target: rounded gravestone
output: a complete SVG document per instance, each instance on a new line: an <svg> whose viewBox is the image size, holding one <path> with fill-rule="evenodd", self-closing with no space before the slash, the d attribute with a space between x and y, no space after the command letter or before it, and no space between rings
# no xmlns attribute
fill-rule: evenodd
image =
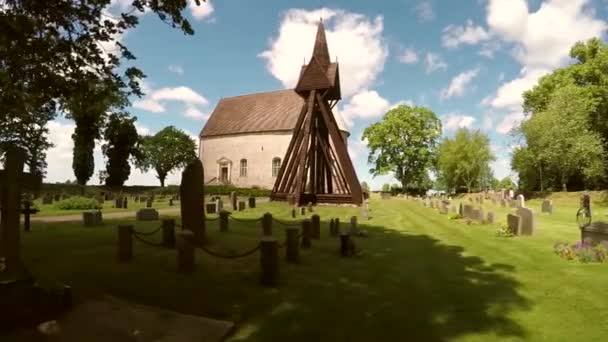
<svg viewBox="0 0 608 342"><path fill-rule="evenodd" d="M204 199L204 185L203 180L204 174L202 162L197 158L187 165L183 172L180 187L180 210L183 230L184 229L194 232L195 239L204 242L205 230Z"/></svg>

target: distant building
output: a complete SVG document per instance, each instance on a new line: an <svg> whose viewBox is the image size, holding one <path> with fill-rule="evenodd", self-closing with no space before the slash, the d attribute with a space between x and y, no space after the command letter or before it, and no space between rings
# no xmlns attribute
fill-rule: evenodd
<svg viewBox="0 0 608 342"><path fill-rule="evenodd" d="M205 168L205 184L230 184L240 187L251 187L272 188L291 139L294 128L305 104L305 99L292 89L287 89L225 98L220 100L200 133L199 156ZM349 136L342 119L338 113L334 111L334 116L345 139ZM335 67L332 72L337 72Z"/></svg>

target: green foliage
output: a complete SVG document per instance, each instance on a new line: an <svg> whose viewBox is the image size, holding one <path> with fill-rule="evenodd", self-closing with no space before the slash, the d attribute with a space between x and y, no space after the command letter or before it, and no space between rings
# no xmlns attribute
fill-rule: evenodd
<svg viewBox="0 0 608 342"><path fill-rule="evenodd" d="M433 111L423 107L411 107L404 104L388 111L380 122L375 123L365 129L362 136L362 140L366 140L370 153L368 157L368 163L374 166L369 170L374 176L386 174L393 171L395 178L399 180L405 189L409 183L424 177L435 158L437 141L441 134L441 123Z"/></svg>
<svg viewBox="0 0 608 342"><path fill-rule="evenodd" d="M79 210L96 209L100 209L101 207L98 202L94 199L84 197L80 197L74 196L76 197L72 197L59 201L54 204L55 208L63 210Z"/></svg>
<svg viewBox="0 0 608 342"><path fill-rule="evenodd" d="M598 132L591 129L589 117L590 113L594 111L597 104L590 95L588 89L574 85L567 85L554 90L543 111L537 112L528 120L522 123L521 132L526 138L527 146L521 148L515 152L513 166L523 171L533 169L538 170L540 183L543 176L543 170L548 170L556 176L556 180L566 192L569 179L574 176L582 176L590 184L604 176L604 154L603 139Z"/></svg>
<svg viewBox="0 0 608 342"><path fill-rule="evenodd" d="M580 241L573 244L562 242L560 242L554 245L554 252L561 257L567 260L577 260L582 263L601 262L608 262L608 243L605 242L601 243L594 243L587 241Z"/></svg>
<svg viewBox="0 0 608 342"><path fill-rule="evenodd" d="M497 232L497 236L504 237L513 237L515 236L511 231L506 224L500 224Z"/></svg>
<svg viewBox="0 0 608 342"><path fill-rule="evenodd" d="M467 191L471 192L475 186L489 187L489 179L493 178L490 169L489 163L495 159L495 158L490 148L489 139L486 135L478 130L472 132L466 128L462 128L457 130L453 138L445 138L439 147L437 167L437 171L438 177L445 186L447 190L457 189L461 187L466 187Z"/></svg>
<svg viewBox="0 0 608 342"><path fill-rule="evenodd" d="M506 177L504 178L498 182L494 188L496 190L506 189L507 190L514 190L518 187L516 185L510 177Z"/></svg>
<svg viewBox="0 0 608 342"><path fill-rule="evenodd" d="M191 160L196 158L195 150L196 146L193 140L187 134L173 126L168 126L153 136L149 136L143 137L140 146L140 157L136 162L137 167L146 172L151 168L155 170L162 187L164 186L166 176L171 172L179 168L185 167Z"/></svg>
<svg viewBox="0 0 608 342"><path fill-rule="evenodd" d="M382 190L384 192L390 192L390 184L386 183L384 185L383 183Z"/></svg>
<svg viewBox="0 0 608 342"><path fill-rule="evenodd" d="M608 45L595 37L585 42L578 42L571 48L570 56L577 61L566 67L558 69L541 79L534 88L524 93L524 110L531 115L530 123L525 122L518 132L525 138L526 145L514 152L511 167L519 173L520 185L524 190L542 190L553 187L565 190L572 186L579 189L597 187L606 181L605 177L608 164L604 155L608 145Z"/></svg>
<svg viewBox="0 0 608 342"><path fill-rule="evenodd" d="M130 118L128 116L120 114L111 114L108 123L104 133L104 138L106 142L101 148L107 159L106 168L107 174L106 185L110 187L122 187L124 183L128 178L130 174L129 157L137 158L138 154L139 136L134 124L136 117Z"/></svg>
<svg viewBox="0 0 608 342"><path fill-rule="evenodd" d="M45 151L51 146L46 138L48 121L56 117L56 110L71 112L70 108L74 101L80 101L86 106L86 101L97 102L95 97L83 97L81 91L86 83L109 85L113 88L138 96L143 95L138 82L145 74L135 67L121 67L121 60L132 60L136 58L118 38L139 24L139 15L145 11L154 12L163 21L171 26L180 28L185 34L193 34L192 27L182 14L187 5L185 0L133 0L131 6L122 13L116 13L116 8L109 12L110 1L47 0L43 1L19 0L1 1L0 32L0 105L2 109L0 124L0 142L17 142L28 151L28 166L37 173L44 173ZM86 132L87 139L74 139L78 146L74 163L79 182L84 183L89 176L91 162L88 152L91 134Z"/></svg>

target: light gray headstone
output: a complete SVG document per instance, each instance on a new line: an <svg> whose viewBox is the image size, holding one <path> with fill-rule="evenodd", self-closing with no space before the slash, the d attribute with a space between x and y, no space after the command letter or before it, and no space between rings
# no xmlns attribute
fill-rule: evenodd
<svg viewBox="0 0 608 342"><path fill-rule="evenodd" d="M515 235L520 235L521 233L521 218L517 215L509 213L508 215L507 213L507 225L510 232Z"/></svg>
<svg viewBox="0 0 608 342"><path fill-rule="evenodd" d="M551 200L545 200L542 202L541 211L543 213L547 213L552 214L553 212L553 204Z"/></svg>
<svg viewBox="0 0 608 342"><path fill-rule="evenodd" d="M536 229L536 224L533 210L529 208L517 208L517 215L521 217L521 235L533 235Z"/></svg>
<svg viewBox="0 0 608 342"><path fill-rule="evenodd" d="M523 195L522 194L518 194L516 200L516 206L519 208L525 208L525 199Z"/></svg>

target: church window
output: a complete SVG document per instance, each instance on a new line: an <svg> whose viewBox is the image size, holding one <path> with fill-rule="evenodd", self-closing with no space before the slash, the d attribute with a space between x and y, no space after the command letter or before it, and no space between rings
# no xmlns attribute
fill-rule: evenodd
<svg viewBox="0 0 608 342"><path fill-rule="evenodd" d="M275 177L278 175L281 165L281 159L277 157L275 157L272 161L272 176Z"/></svg>
<svg viewBox="0 0 608 342"><path fill-rule="evenodd" d="M247 175L247 160L245 159L241 159L240 162L240 176L242 177L246 177Z"/></svg>

